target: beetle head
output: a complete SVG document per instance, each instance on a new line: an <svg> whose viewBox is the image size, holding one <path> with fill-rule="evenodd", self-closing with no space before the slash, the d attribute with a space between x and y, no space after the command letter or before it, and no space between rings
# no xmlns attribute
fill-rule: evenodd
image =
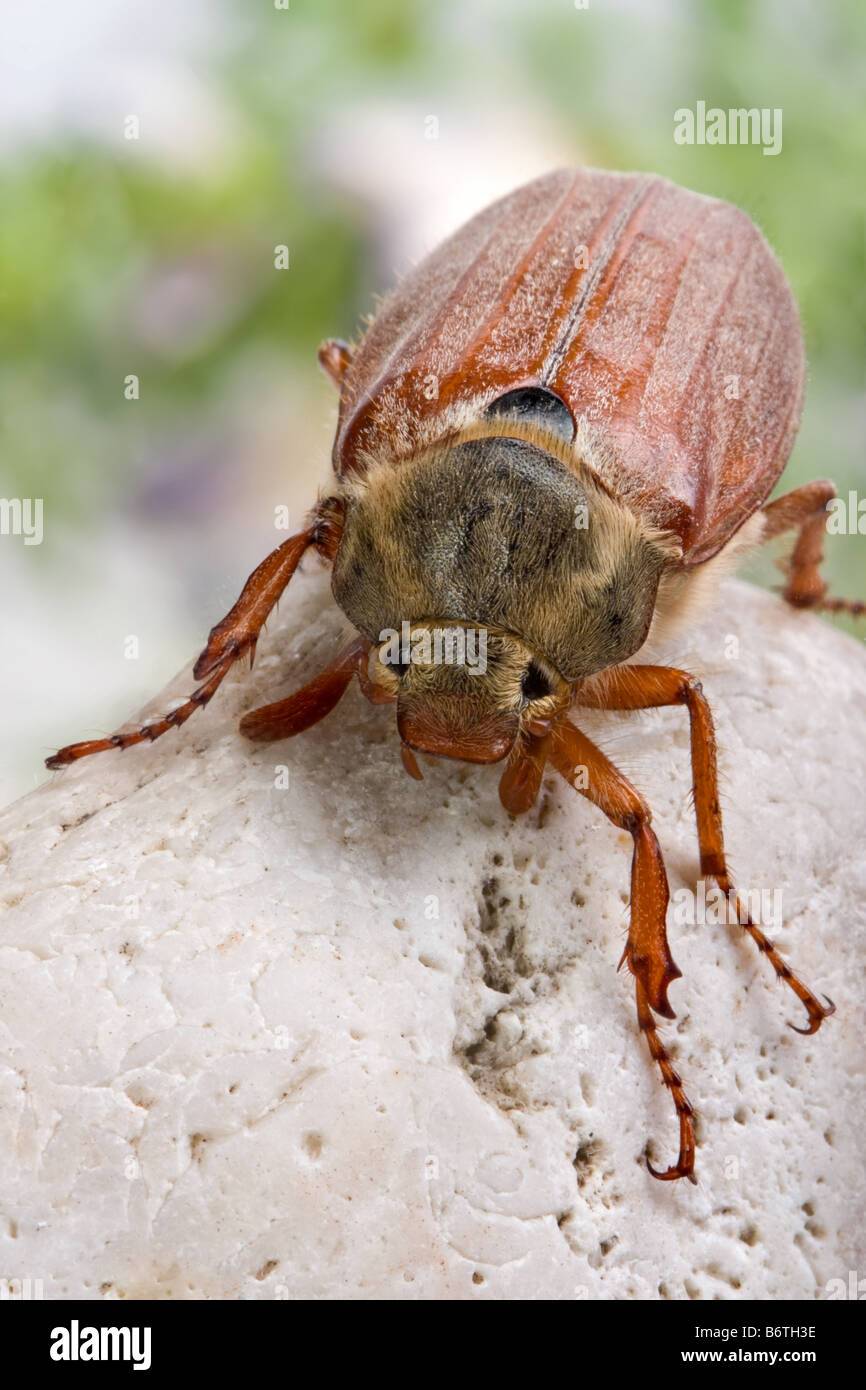
<svg viewBox="0 0 866 1390"><path fill-rule="evenodd" d="M653 613L660 574L682 554L674 539L652 529L622 501L614 497L570 443L549 430L493 418L434 444L426 453L400 460L370 460L364 470L343 480L344 525L332 572L333 595L353 624L377 649L371 660L370 680L398 703L398 723L406 747L477 762L493 762L507 755L522 728L542 724L566 707L569 688L596 672L625 660L643 645ZM463 657L447 656L447 634L462 645Z"/></svg>
<svg viewBox="0 0 866 1390"><path fill-rule="evenodd" d="M520 732L529 722L550 721L567 708L570 696L569 684L520 640L506 632L462 623L402 623L400 632L391 632L371 653L367 672L372 682L397 700L397 723L402 743L412 750L478 763L493 763L509 755Z"/></svg>

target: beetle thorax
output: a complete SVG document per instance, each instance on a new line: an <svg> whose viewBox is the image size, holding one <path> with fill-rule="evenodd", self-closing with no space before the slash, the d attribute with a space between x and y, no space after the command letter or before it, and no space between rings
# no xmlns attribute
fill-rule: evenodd
<svg viewBox="0 0 866 1390"><path fill-rule="evenodd" d="M334 596L356 628L378 646L405 624L462 625L469 629L506 634L569 683L627 658L642 644L651 620L660 573L676 554L669 539L654 531L609 492L562 439L497 421L462 432L415 458L398 463L374 461L361 476L344 484L345 521L332 579Z"/></svg>

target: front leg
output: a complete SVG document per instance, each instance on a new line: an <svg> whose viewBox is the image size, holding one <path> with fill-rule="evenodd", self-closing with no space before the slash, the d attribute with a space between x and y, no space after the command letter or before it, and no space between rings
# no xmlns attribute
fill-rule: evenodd
<svg viewBox="0 0 866 1390"><path fill-rule="evenodd" d="M311 515L308 527L279 546L255 569L246 582L237 601L229 612L210 632L206 646L196 661L193 674L198 679L206 678L219 666L225 664L226 670L248 652L252 663L258 638L264 623L290 581L305 551L313 546L325 559L334 560L342 532L343 508L339 500L331 498L319 503Z"/></svg>
<svg viewBox="0 0 866 1390"><path fill-rule="evenodd" d="M631 833L634 842L629 935L620 965L626 963L635 980L638 1023L674 1102L680 1129L679 1155L676 1164L661 1173L647 1163L652 1175L666 1181L688 1176L694 1182L695 1145L691 1106L653 1019L652 1010L667 1018L675 1017L667 997L668 986L681 975L670 953L666 932L666 913L669 896L667 878L658 840L650 827L650 810L629 781L585 735L567 720L553 727L546 747L552 764L569 783L600 808L614 824Z"/></svg>
<svg viewBox="0 0 866 1390"><path fill-rule="evenodd" d="M686 706L689 713L694 797L702 874L711 878L736 903L738 920L783 981L793 990L808 1011L808 1026L793 1031L809 1034L816 1032L825 1018L835 1011L831 1000L823 1004L789 967L772 942L753 921L731 880L725 854L719 797L716 740L712 715L700 682L683 670L655 666L625 665L605 671L596 684L581 688L576 696L580 704L606 710L643 709L681 704Z"/></svg>
<svg viewBox="0 0 866 1390"><path fill-rule="evenodd" d="M241 719L239 727L242 734L253 741L266 742L286 739L305 731L322 720L335 708L347 689L354 675L361 676L371 645L363 636L358 636L342 650L322 672L306 685L281 701L250 711Z"/></svg>
<svg viewBox="0 0 866 1390"><path fill-rule="evenodd" d="M188 698L162 717L104 738L88 740L64 747L46 760L46 767L56 770L87 756L112 749L124 749L146 741L150 742L186 722L196 710L207 704L234 663L248 653L252 664L258 638L265 621L292 577L307 548L314 547L327 559L334 559L342 528L342 509L338 499L328 499L317 506L306 529L282 543L257 568L249 578L233 608L211 631L205 648L196 661L193 674L202 683Z"/></svg>

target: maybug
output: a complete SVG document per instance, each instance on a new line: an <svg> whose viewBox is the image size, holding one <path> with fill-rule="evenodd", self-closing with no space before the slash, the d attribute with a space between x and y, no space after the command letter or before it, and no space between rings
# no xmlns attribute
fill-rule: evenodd
<svg viewBox="0 0 866 1390"><path fill-rule="evenodd" d="M357 345L328 340L318 358L340 392L332 490L314 508L304 529L278 547L251 575L234 607L213 629L193 671L201 684L181 707L142 726L64 748L47 762L57 769L85 755L155 739L207 704L234 663L254 652L263 625L308 548L331 564L333 595L358 634L303 690L243 717L240 731L255 741L287 738L312 726L335 707L354 676L373 704L394 704L404 768L419 780L418 752L482 763L504 762L499 797L512 814L532 807L548 764L633 838L629 932L623 958L634 980L638 1023L677 1109L679 1158L656 1178L693 1177L695 1150L691 1108L654 1019L673 1017L667 989L679 975L666 938L667 877L648 806L633 785L578 728L580 708L624 711L683 704L690 722L693 787L702 874L727 894L735 893L724 851L713 719L700 682L685 670L641 663L640 650L708 589L704 580L747 546L791 530L796 538L786 569L785 600L800 607L865 612L864 603L829 599L819 569L831 482L816 481L768 503L792 446L801 410L805 362L797 309L786 279L759 231L743 212L655 177L578 169L540 177L478 214L413 270L378 312ZM814 1033L833 1010L796 976L737 899L739 921L808 1012L804 1033ZM466 661L467 638L484 637L484 663Z"/></svg>

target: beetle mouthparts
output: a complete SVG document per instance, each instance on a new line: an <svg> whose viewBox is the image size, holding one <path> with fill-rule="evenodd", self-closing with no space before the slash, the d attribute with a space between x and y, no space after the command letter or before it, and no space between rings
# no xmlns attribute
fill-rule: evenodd
<svg viewBox="0 0 866 1390"><path fill-rule="evenodd" d="M431 694L422 697L399 697L397 712L397 725L402 742L412 750L479 764L488 764L500 761L510 753L519 731L519 719L516 713L492 711L469 697Z"/></svg>

